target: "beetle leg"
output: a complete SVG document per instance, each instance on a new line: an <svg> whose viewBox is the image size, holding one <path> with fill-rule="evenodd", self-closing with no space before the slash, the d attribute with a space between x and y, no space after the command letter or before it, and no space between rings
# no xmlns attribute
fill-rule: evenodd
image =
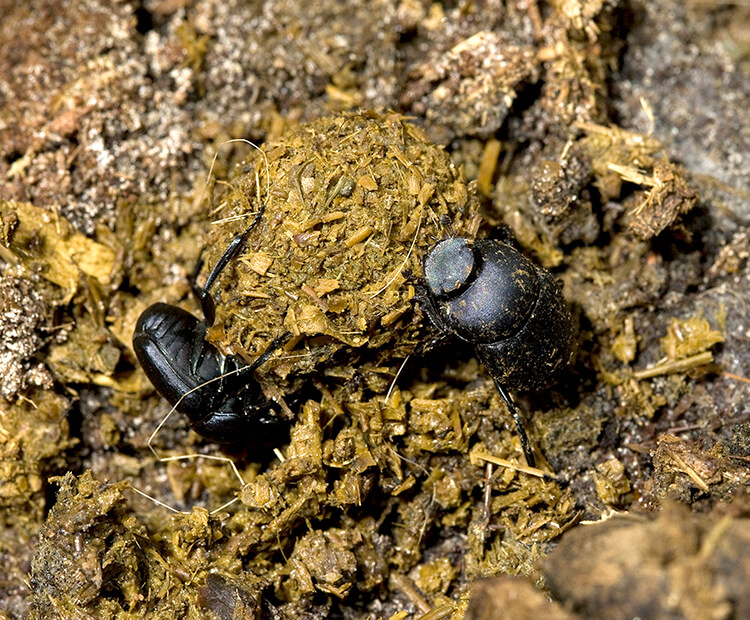
<svg viewBox="0 0 750 620"><path fill-rule="evenodd" d="M413 352L414 355L418 357L422 357L431 351L444 345L452 338L451 334L444 332L439 332L438 334L427 341L418 343Z"/></svg>
<svg viewBox="0 0 750 620"><path fill-rule="evenodd" d="M247 236L259 222L265 207L261 207L256 214L249 226L243 231L235 236L210 272L205 284L199 294L202 309L207 326L213 325L215 318L215 303L209 291L215 281L232 258L238 254Z"/></svg>
<svg viewBox="0 0 750 620"><path fill-rule="evenodd" d="M441 318L438 310L430 294L426 285L422 279L417 279L413 284L415 291L414 298L420 308L427 316L432 325L439 329L440 332L448 337L451 335L447 327Z"/></svg>
<svg viewBox="0 0 750 620"><path fill-rule="evenodd" d="M527 463L531 467L536 467L536 463L534 455L519 412L512 399L504 387L493 377L493 381L500 395L506 404L514 420L517 427L517 431L521 441L522 447Z"/></svg>
<svg viewBox="0 0 750 620"><path fill-rule="evenodd" d="M286 342L291 338L292 333L286 332L273 340L262 354L257 357L251 364L240 367L226 377L225 389L229 391L241 389L247 384L246 374L251 373L262 365Z"/></svg>
<svg viewBox="0 0 750 620"><path fill-rule="evenodd" d="M193 271L189 279L190 286L193 293L197 300L201 301L203 296L203 288L197 284L197 280L204 263L203 254L205 247L200 250L199 256Z"/></svg>

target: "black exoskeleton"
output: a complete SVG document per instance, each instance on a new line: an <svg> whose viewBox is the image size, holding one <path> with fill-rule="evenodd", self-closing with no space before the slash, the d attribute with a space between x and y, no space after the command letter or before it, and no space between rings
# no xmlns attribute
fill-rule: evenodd
<svg viewBox="0 0 750 620"><path fill-rule="evenodd" d="M198 291L205 320L201 321L190 313L176 306L160 303L153 304L142 313L137 322L133 337L133 346L139 362L156 390L180 412L186 416L191 428L206 439L220 443L242 443L252 448L279 445L287 431L287 424L279 415L273 403L267 400L253 374L289 337L289 333L277 338L250 366L231 356L226 356L205 339L207 327L213 323L215 314L210 288L230 260L239 252L244 240L260 219L262 213L258 213L248 228L235 237L212 270L203 289Z"/></svg>
<svg viewBox="0 0 750 620"><path fill-rule="evenodd" d="M576 351L576 326L562 292L560 283L546 269L536 266L511 245L497 240L481 240L473 242L457 237L450 237L439 242L431 248L424 260L424 279L421 306L434 325L445 334L457 336L473 345L478 356L487 369L516 422L527 462L533 466L535 459L520 417L507 389L541 389L549 385L571 363Z"/></svg>

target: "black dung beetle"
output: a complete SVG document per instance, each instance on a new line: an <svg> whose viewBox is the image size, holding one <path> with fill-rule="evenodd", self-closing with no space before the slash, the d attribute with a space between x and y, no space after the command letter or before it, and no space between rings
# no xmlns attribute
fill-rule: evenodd
<svg viewBox="0 0 750 620"><path fill-rule="evenodd" d="M424 258L424 280L418 300L433 324L446 335L455 335L473 345L478 356L487 369L516 422L527 462L534 467L535 459L518 412L506 389L541 389L549 385L562 370L570 365L576 350L576 328L568 306L562 294L560 283L546 270L535 265L509 244L496 240L480 240L472 242L456 236L439 241Z"/></svg>
<svg viewBox="0 0 750 620"><path fill-rule="evenodd" d="M200 299L205 321L178 307L162 303L153 304L142 313L137 322L133 337L133 346L139 362L156 390L180 412L185 414L192 429L208 440L220 443L243 443L255 447L268 447L280 444L287 431L287 425L278 414L272 403L264 397L259 385L252 375L291 335L285 334L274 340L263 354L248 366L232 356L225 356L214 346L205 340L206 330L214 321L215 307L210 288L226 265L238 252L245 238L260 219L259 212L248 228L242 233L236 236L212 270L203 289L196 291Z"/></svg>

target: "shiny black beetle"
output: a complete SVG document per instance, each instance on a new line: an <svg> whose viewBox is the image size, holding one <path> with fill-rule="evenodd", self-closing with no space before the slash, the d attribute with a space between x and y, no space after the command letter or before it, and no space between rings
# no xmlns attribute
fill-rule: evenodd
<svg viewBox="0 0 750 620"><path fill-rule="evenodd" d="M259 212L248 228L235 237L212 270L202 290L196 290L200 300L205 320L201 321L190 313L178 307L162 303L153 304L142 313L137 322L133 337L133 346L139 362L156 390L180 412L186 416L191 428L206 439L220 443L241 443L255 447L268 447L280 444L287 430L287 425L278 414L272 403L265 398L259 385L252 375L253 371L262 365L289 338L288 334L275 339L264 353L248 366L232 356L225 356L205 339L207 327L213 324L215 316L215 305L209 291L218 276L228 263L239 251L244 240L260 219Z"/></svg>
<svg viewBox="0 0 750 620"><path fill-rule="evenodd" d="M536 266L509 244L496 240L479 240L472 243L463 238L451 237L441 241L431 248L424 260L424 278L419 302L433 324L446 335L455 335L473 345L478 356L487 369L515 420L528 465L535 466L535 460L520 416L506 389L540 389L549 385L559 373L571 363L576 347L574 322L558 281L547 270Z"/></svg>

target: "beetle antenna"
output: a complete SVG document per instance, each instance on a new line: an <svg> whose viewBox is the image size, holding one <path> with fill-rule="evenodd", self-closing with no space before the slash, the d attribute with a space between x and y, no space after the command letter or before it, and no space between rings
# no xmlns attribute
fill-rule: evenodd
<svg viewBox="0 0 750 620"><path fill-rule="evenodd" d="M531 467L536 467L536 461L530 443L517 407L515 405L512 399L504 387L493 377L493 381L499 393L509 410L515 422L527 464Z"/></svg>
<svg viewBox="0 0 750 620"><path fill-rule="evenodd" d="M439 223L442 227L446 228L450 237L455 236L454 231L452 224L452 221L449 215L444 213L439 218Z"/></svg>

